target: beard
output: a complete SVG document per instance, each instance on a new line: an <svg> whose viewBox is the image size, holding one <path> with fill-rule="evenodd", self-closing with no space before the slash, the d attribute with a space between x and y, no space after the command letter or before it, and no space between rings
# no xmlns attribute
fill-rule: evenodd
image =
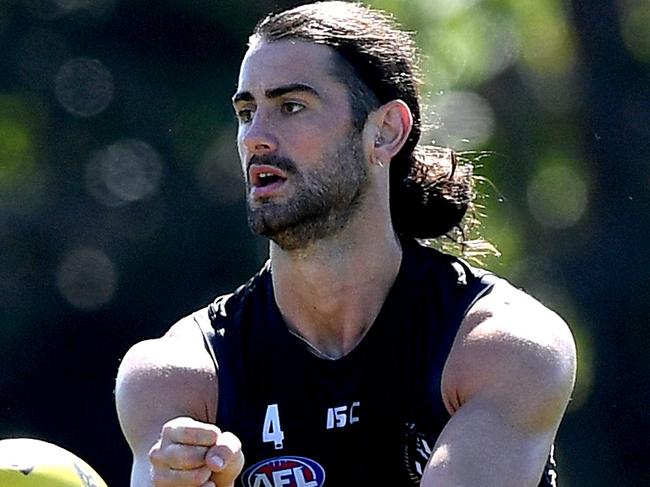
<svg viewBox="0 0 650 487"><path fill-rule="evenodd" d="M294 189L293 193L284 201L274 201L270 198L260 203L255 203L248 199L247 203L248 224L253 233L268 237L284 250L296 250L305 248L315 241L334 236L344 228L357 211L369 185L369 178L362 151L360 134L353 130L347 138L333 151L322 156L313 169L306 171L299 171L295 163L291 159L274 156L255 156L250 163L272 165L284 171ZM247 194L250 194L250 182L247 182Z"/></svg>

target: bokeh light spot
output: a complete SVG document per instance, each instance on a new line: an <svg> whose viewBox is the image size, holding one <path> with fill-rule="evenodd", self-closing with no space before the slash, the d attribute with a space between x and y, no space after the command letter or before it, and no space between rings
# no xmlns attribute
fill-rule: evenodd
<svg viewBox="0 0 650 487"><path fill-rule="evenodd" d="M620 16L621 28L621 32L626 46L636 58L643 62L650 63L650 0L623 0L619 1L621 14Z"/></svg>
<svg viewBox="0 0 650 487"><path fill-rule="evenodd" d="M577 223L585 213L588 203L587 186L582 175L575 169L567 165L555 164L545 166L535 174L529 184L527 193L529 209L536 220L544 226L559 229L569 228Z"/></svg>
<svg viewBox="0 0 650 487"><path fill-rule="evenodd" d="M97 18L107 15L115 7L116 0L24 0L24 2L31 13L36 17L45 20L54 20L72 14L82 13Z"/></svg>
<svg viewBox="0 0 650 487"><path fill-rule="evenodd" d="M494 113L488 102L478 94L471 92L454 91L446 93L430 101L430 105L434 113L434 118L431 122L430 127L426 130L423 138L427 141L434 140L436 144L459 149L477 148L492 136L495 124Z"/></svg>
<svg viewBox="0 0 650 487"><path fill-rule="evenodd" d="M14 178L23 170L24 166L33 164L32 143L31 136L28 129L23 125L4 118L0 118L0 132L2 136L0 139L0 185L9 185Z"/></svg>
<svg viewBox="0 0 650 487"><path fill-rule="evenodd" d="M149 198L156 193L161 183L163 166L159 155L155 149L145 142L137 139L125 139L109 146L92 157L86 168L85 177L86 188L95 199L105 206L115 207Z"/></svg>
<svg viewBox="0 0 650 487"><path fill-rule="evenodd" d="M482 0L418 0L421 9L427 12L431 18L452 19L462 14L473 7Z"/></svg>
<svg viewBox="0 0 650 487"><path fill-rule="evenodd" d="M27 214L39 208L48 197L50 193L44 190L50 181L50 172L41 157L36 141L38 126L35 122L40 115L38 107L31 104L28 100L15 96L0 96L0 154L0 210L8 210L14 213Z"/></svg>
<svg viewBox="0 0 650 487"><path fill-rule="evenodd" d="M61 7L64 11L68 13L80 10L95 12L102 12L114 6L116 0L52 0Z"/></svg>
<svg viewBox="0 0 650 487"><path fill-rule="evenodd" d="M58 269L56 277L57 285L60 292L69 303L78 308L86 310L96 309L110 302L113 298L117 288L118 274L112 262L104 252L91 248L83 247L68 252L64 257Z"/></svg>
<svg viewBox="0 0 650 487"><path fill-rule="evenodd" d="M561 1L540 2L536 0L519 0L509 2L519 29L519 34L522 58L528 69L547 75L564 73L573 66L575 59L575 51L573 35Z"/></svg>
<svg viewBox="0 0 650 487"><path fill-rule="evenodd" d="M425 84L433 90L446 89L453 86L471 87L482 83L516 63L519 56L519 41L518 32L510 18L504 15L481 11L476 7L452 19L440 19L427 25L419 34L426 55L423 59L424 63Z"/></svg>
<svg viewBox="0 0 650 487"><path fill-rule="evenodd" d="M55 95L60 104L70 113L79 117L93 117L104 111L110 104L114 96L114 83L112 74L99 60L87 58L74 58L63 65L57 73L55 81Z"/></svg>
<svg viewBox="0 0 650 487"><path fill-rule="evenodd" d="M24 0L25 5L32 15L40 19L47 20L54 20L61 17L65 14L65 10L61 4L54 0Z"/></svg>

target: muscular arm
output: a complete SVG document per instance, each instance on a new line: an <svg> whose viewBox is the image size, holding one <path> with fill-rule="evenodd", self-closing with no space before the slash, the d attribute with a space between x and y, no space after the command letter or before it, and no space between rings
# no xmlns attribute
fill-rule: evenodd
<svg viewBox="0 0 650 487"><path fill-rule="evenodd" d="M178 322L163 338L139 342L127 352L118 370L115 393L118 418L124 435L132 451L134 459L132 470L131 487L148 487L152 485L149 452L160 437L163 425L171 419L179 417L189 417L205 423L214 423L216 415L217 383L216 372L207 351L203 347L202 338L198 329L190 317Z"/></svg>
<svg viewBox="0 0 650 487"><path fill-rule="evenodd" d="M470 312L462 324L443 373L443 397L452 416L437 441L421 482L422 487L536 487L539 483L543 469L574 384L576 363L574 342L566 324L556 315L525 294L504 285L480 301Z"/></svg>

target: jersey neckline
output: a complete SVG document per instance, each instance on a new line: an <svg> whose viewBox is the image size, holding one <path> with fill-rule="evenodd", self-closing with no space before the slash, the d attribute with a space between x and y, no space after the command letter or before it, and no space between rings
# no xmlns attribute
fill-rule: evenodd
<svg viewBox="0 0 650 487"><path fill-rule="evenodd" d="M408 271L412 266L414 247L418 243L400 241L402 256L398 272L374 321L368 328L355 346L345 354L336 358L326 356L303 337L289 329L277 305L273 288L271 271L270 260L264 265L264 278L269 298L269 308L272 318L270 322L276 325L274 332L283 334L292 347L301 351L310 360L314 360L321 363L342 364L352 361L358 356L363 355L363 352L375 338L390 322L389 318L397 306L402 307L399 297L407 279Z"/></svg>

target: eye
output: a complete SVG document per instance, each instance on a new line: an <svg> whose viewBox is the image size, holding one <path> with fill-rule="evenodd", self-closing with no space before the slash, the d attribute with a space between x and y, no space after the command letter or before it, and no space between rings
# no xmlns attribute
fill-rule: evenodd
<svg viewBox="0 0 650 487"><path fill-rule="evenodd" d="M283 103L281 109L282 113L290 114L294 114L299 112L303 110L305 107L302 103L288 101Z"/></svg>
<svg viewBox="0 0 650 487"><path fill-rule="evenodd" d="M249 108L245 108L237 110L236 111L236 116L237 120L241 123L247 123L251 121L253 116L253 110Z"/></svg>

